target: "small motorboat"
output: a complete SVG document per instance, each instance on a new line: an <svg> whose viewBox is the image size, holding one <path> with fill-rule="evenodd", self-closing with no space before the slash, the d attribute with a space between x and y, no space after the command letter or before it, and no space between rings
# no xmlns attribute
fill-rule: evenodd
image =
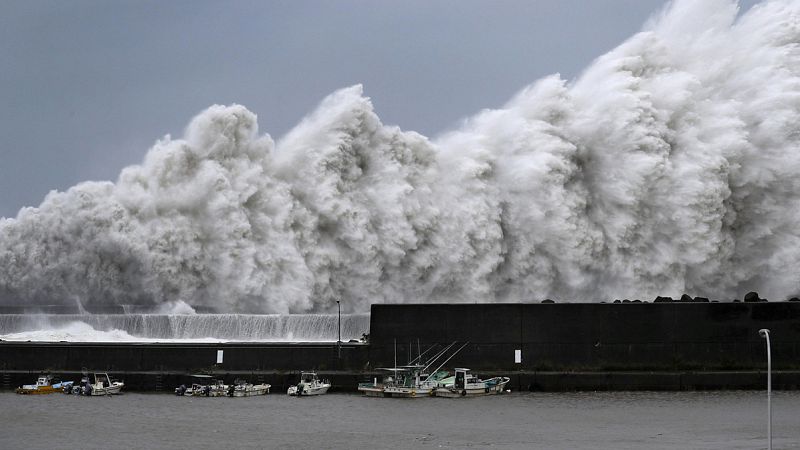
<svg viewBox="0 0 800 450"><path fill-rule="evenodd" d="M61 382L59 379L49 375L40 375L37 380L36 384L30 385L23 385L15 390L16 394L33 395L48 394L60 392L65 389L71 389L73 384L72 381Z"/></svg>
<svg viewBox="0 0 800 450"><path fill-rule="evenodd" d="M124 386L124 382L120 381L112 380L107 373L102 372L92 373L84 372L79 385L74 385L71 390L64 389L64 393L71 393L76 395L95 396L117 395L121 393L121 390Z"/></svg>
<svg viewBox="0 0 800 450"><path fill-rule="evenodd" d="M315 372L301 372L300 382L296 385L290 386L287 391L287 394L291 396L306 396L321 395L327 393L332 384L327 380L320 380Z"/></svg>
<svg viewBox="0 0 800 450"><path fill-rule="evenodd" d="M266 383L254 384L250 383L245 380L237 379L232 385L228 386L226 393L229 397L245 397L263 395L268 394L271 387L271 385Z"/></svg>
<svg viewBox="0 0 800 450"><path fill-rule="evenodd" d="M207 397L221 397L227 395L228 391L231 386L224 384L223 380L215 379L209 375L204 375L198 374L193 376L192 374L193 382L190 387L183 385L175 389L175 395L180 396Z"/></svg>
<svg viewBox="0 0 800 450"><path fill-rule="evenodd" d="M433 392L434 396L451 398L456 397L470 397L492 395L503 393L507 384L510 380L510 377L495 377L485 380L483 380L471 374L470 369L462 368L455 368L455 376L440 380L439 385Z"/></svg>

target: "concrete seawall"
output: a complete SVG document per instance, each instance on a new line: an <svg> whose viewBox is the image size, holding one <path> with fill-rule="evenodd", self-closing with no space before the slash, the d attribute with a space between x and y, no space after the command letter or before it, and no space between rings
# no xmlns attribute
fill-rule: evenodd
<svg viewBox="0 0 800 450"><path fill-rule="evenodd" d="M75 378L82 368L109 372L126 381L130 390L168 390L188 381L188 373L209 373L230 381L237 376L272 383L278 390L293 382L300 370L316 369L321 375L330 377L341 390L354 390L358 382L378 375L376 368L393 366L396 354L399 365L429 348L438 349L454 341L469 342L445 367L468 366L483 375L510 375L512 389L535 390L616 390L757 389L765 385L765 344L756 331L764 327L772 330L774 385L776 389L800 389L800 302L740 303L671 303L579 304L488 304L372 305L369 344L343 343L340 350L335 343L191 343L181 344L0 342L0 387L9 388L32 381L41 370ZM223 350L223 363L216 363L217 350ZM514 362L517 349L521 355L521 363Z"/></svg>
<svg viewBox="0 0 800 450"><path fill-rule="evenodd" d="M372 363L387 365L393 361L395 340L400 357L416 353L417 342L423 347L457 341L470 343L452 362L480 370L572 371L706 371L766 369L765 342L757 333L760 328L771 328L774 369L800 370L800 302L746 303L670 303L592 304L476 304L452 305L373 305L371 318L370 353ZM522 363L514 363L515 350L521 350Z"/></svg>
<svg viewBox="0 0 800 450"><path fill-rule="evenodd" d="M0 342L0 387L8 389L30 381L40 372L58 373L66 379L79 379L82 368L92 371L105 371L125 381L128 390L171 390L178 385L191 382L190 374L210 374L229 381L239 378L269 382L278 389L296 383L300 370L317 370L320 374L336 380L339 386L356 386L362 377L369 376L372 372L363 369L367 366L368 346L360 343L342 343L340 348L334 343L100 343L80 343ZM222 351L222 363L217 363L218 351Z"/></svg>

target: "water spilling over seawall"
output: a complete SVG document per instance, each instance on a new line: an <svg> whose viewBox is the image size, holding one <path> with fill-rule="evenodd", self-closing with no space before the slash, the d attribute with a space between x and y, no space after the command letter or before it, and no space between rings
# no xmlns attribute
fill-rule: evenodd
<svg viewBox="0 0 800 450"><path fill-rule="evenodd" d="M133 341L149 342L154 341L249 341L272 342L337 342L339 327L339 317L334 314L260 315L230 314L204 314L182 315L149 314L0 314L0 339L10 341L68 341L72 342ZM356 340L369 333L369 314L342 314L341 319L341 337L343 341Z"/></svg>

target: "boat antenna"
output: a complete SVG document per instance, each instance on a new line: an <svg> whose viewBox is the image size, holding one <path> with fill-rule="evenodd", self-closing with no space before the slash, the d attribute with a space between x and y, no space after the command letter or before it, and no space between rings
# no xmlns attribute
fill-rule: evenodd
<svg viewBox="0 0 800 450"><path fill-rule="evenodd" d="M431 373L425 381L427 382L431 377L441 369L444 365L470 343L467 341L438 367L433 371Z"/></svg>
<svg viewBox="0 0 800 450"><path fill-rule="evenodd" d="M437 360L456 344L457 341L455 341L449 345L435 355L425 363L425 368L424 366L423 371L425 371Z"/></svg>
<svg viewBox="0 0 800 450"><path fill-rule="evenodd" d="M396 337L394 340L394 365L395 373L396 375L397 365L397 350Z"/></svg>
<svg viewBox="0 0 800 450"><path fill-rule="evenodd" d="M413 360L412 360L410 364L413 364L421 361L421 357L426 354L431 350L435 348L435 346L430 346L426 351L421 353L418 357Z"/></svg>

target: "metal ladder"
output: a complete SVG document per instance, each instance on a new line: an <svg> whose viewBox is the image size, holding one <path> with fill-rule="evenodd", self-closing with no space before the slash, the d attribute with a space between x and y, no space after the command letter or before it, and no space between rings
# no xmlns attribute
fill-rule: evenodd
<svg viewBox="0 0 800 450"><path fill-rule="evenodd" d="M6 372L4 372L2 378L2 387L4 390L8 390L12 389L11 374Z"/></svg>
<svg viewBox="0 0 800 450"><path fill-rule="evenodd" d="M157 374L155 377L155 391L162 391L163 389L163 381L162 374Z"/></svg>

